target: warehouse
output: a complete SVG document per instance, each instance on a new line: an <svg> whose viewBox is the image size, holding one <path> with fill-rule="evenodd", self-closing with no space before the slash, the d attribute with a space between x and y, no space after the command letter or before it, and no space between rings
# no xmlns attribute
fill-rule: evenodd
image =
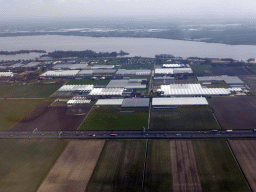
<svg viewBox="0 0 256 192"><path fill-rule="evenodd" d="M175 78L173 77L169 77L163 76L165 77L154 77L154 81L153 84L156 85L167 85L175 83Z"/></svg>
<svg viewBox="0 0 256 192"><path fill-rule="evenodd" d="M151 74L151 70L132 70L120 69L116 72L116 76L150 76Z"/></svg>
<svg viewBox="0 0 256 192"><path fill-rule="evenodd" d="M121 107L124 108L148 108L149 106L149 98L128 98L124 99L124 100Z"/></svg>
<svg viewBox="0 0 256 192"><path fill-rule="evenodd" d="M104 106L119 105L121 106L123 102L124 99L99 99L95 105L99 105L103 106L104 104Z"/></svg>
<svg viewBox="0 0 256 192"><path fill-rule="evenodd" d="M93 74L95 75L97 75L95 74L100 75L115 74L116 73L116 69L95 69L94 71L93 69Z"/></svg>
<svg viewBox="0 0 256 192"><path fill-rule="evenodd" d="M57 71L48 71L42 74L41 76L46 77L73 77L77 75L78 74L80 70L59 70Z"/></svg>
<svg viewBox="0 0 256 192"><path fill-rule="evenodd" d="M106 95L109 96L118 96L116 95L121 96L122 94L124 89L122 88L94 88L89 94L89 95L102 96Z"/></svg>
<svg viewBox="0 0 256 192"><path fill-rule="evenodd" d="M176 98L178 97L170 98L164 98L160 97L162 98L153 98L152 101L152 107L155 108L173 108L179 106L189 105L198 106L204 106L208 105L208 103L205 97L192 97Z"/></svg>
<svg viewBox="0 0 256 192"><path fill-rule="evenodd" d="M187 96L204 96L225 95L229 95L231 94L229 89L221 88L202 88L200 84L173 84L169 85L161 85L161 88L156 91L161 94L163 96L182 96L180 95Z"/></svg>
<svg viewBox="0 0 256 192"><path fill-rule="evenodd" d="M146 84L141 84L146 82L142 80L144 79L135 80L133 79L129 80L111 80L107 86L107 88L118 88L135 89L146 89Z"/></svg>
<svg viewBox="0 0 256 192"><path fill-rule="evenodd" d="M157 68L159 69L155 69L155 75L170 75L174 74L174 70L171 68Z"/></svg>

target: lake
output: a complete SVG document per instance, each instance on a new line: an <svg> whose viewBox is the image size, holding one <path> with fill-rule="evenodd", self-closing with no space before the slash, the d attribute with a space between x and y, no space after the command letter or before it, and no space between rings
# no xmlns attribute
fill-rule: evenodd
<svg viewBox="0 0 256 192"><path fill-rule="evenodd" d="M47 52L57 50L62 50L66 51L69 50L80 51L89 49L98 52L111 52L115 51L118 52L122 50L131 54L128 56L134 56L153 57L157 54L171 54L175 56L180 56L184 58L193 56L213 58L231 58L239 60L246 60L250 58L255 58L256 46L248 45L228 45L216 43L210 43L164 39L148 38L126 38L112 37L108 38L104 37L97 38L93 37L71 36L45 35L43 36L28 36L6 37L0 37L0 49L4 51L15 51L24 49L31 50L35 49L38 50L46 50ZM41 55L37 53L29 53L31 54L19 55L14 55L8 56L0 55L0 60L32 59Z"/></svg>

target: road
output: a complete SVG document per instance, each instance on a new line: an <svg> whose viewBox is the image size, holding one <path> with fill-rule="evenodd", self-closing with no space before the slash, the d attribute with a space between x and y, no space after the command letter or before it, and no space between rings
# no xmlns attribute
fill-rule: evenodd
<svg viewBox="0 0 256 192"><path fill-rule="evenodd" d="M209 131L144 131L146 132L140 131L64 131L56 132L58 131L46 132L41 132L37 131L31 132L18 132L8 131L0 132L0 139L17 138L68 138L72 139L83 138L115 139L155 139L159 138L160 139L177 139L181 138L185 139L216 138L256 138L256 133L252 130L242 130L240 131L231 131L233 132L219 131L215 132Z"/></svg>

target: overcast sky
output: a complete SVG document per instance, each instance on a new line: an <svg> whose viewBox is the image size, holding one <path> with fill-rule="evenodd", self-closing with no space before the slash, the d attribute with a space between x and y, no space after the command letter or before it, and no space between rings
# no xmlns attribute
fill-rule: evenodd
<svg viewBox="0 0 256 192"><path fill-rule="evenodd" d="M149 15L156 16L166 15L175 16L192 16L203 17L208 16L213 17L217 16L230 17L252 17L256 18L256 0L179 0L0 0L0 19L10 18L29 17L31 18L36 17L79 17L95 17L118 16L145 16Z"/></svg>

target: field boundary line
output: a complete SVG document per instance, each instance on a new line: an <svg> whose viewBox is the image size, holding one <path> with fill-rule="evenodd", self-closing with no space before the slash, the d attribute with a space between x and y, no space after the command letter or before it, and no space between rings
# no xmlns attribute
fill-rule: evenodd
<svg viewBox="0 0 256 192"><path fill-rule="evenodd" d="M76 130L80 130L78 129L80 128L82 124L90 113L91 111L94 107L94 104L92 107L85 117Z"/></svg>
<svg viewBox="0 0 256 192"><path fill-rule="evenodd" d="M45 176L41 181L39 185L35 191L39 191L38 190L42 184L49 174L53 168L54 166L61 156L66 149L68 145L69 145L72 140L69 140L67 144L66 145L63 150L53 163L49 170Z"/></svg>
<svg viewBox="0 0 256 192"><path fill-rule="evenodd" d="M233 158L234 158L239 168L239 169L244 177L244 178L246 181L247 185L251 191L253 191L244 173L235 155L227 139L226 142L229 148L231 153L232 153Z"/></svg>
<svg viewBox="0 0 256 192"><path fill-rule="evenodd" d="M145 153L144 166L143 174L142 183L142 192L144 191L144 187L145 177L146 163L147 159L148 143L148 139L147 138L146 145Z"/></svg>
<svg viewBox="0 0 256 192"><path fill-rule="evenodd" d="M150 99L149 113L148 122L148 129L149 131L150 120L151 115L150 117L151 114L151 105L152 101L151 103L152 99Z"/></svg>
<svg viewBox="0 0 256 192"><path fill-rule="evenodd" d="M212 113L217 123L220 128L220 130L224 130L223 129L216 117L214 113L214 111L212 111Z"/></svg>
<svg viewBox="0 0 256 192"><path fill-rule="evenodd" d="M17 122L6 131L9 131L17 124L27 116L31 113L41 104L43 103L41 103L38 105L29 112Z"/></svg>

